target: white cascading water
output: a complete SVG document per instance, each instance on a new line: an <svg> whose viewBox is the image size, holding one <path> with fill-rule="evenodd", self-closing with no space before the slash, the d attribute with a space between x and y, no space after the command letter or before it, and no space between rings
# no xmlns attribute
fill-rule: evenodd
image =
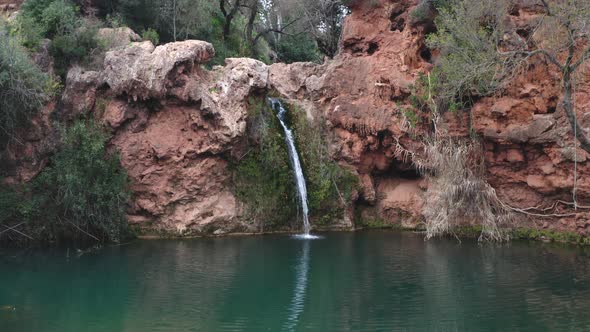
<svg viewBox="0 0 590 332"><path fill-rule="evenodd" d="M288 151L295 178L300 206L303 213L303 229L304 233L300 237L307 238L317 238L314 236L310 235L310 226L308 216L309 208L308 210L307 191L306 184L298 153L296 149L295 143L292 132L285 123L285 119L284 117L287 111L278 99L271 98L270 101L273 109L278 110L277 116L284 130L286 142L288 146Z"/></svg>

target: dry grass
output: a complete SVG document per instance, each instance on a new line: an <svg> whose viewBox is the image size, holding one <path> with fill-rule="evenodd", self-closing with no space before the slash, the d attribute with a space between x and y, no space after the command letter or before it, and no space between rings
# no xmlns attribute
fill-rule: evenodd
<svg viewBox="0 0 590 332"><path fill-rule="evenodd" d="M450 234L454 235L456 227L465 223L478 224L483 226L479 241L503 241L508 239L507 234L502 230L502 226L513 220L513 213L499 200L494 189L485 181L485 167L483 159L483 152L479 143L469 140L461 140L446 138L436 138L425 144L425 155L426 160L420 163L420 167L429 180L429 188L426 194L426 201L424 211L426 222L427 239L438 236Z"/></svg>

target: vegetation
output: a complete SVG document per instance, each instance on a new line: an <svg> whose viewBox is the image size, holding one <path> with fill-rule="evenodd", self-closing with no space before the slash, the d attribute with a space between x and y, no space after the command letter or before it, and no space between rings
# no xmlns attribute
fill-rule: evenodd
<svg viewBox="0 0 590 332"><path fill-rule="evenodd" d="M149 41L154 45L158 45L159 43L159 36L158 32L151 28L146 29L148 30L143 30L142 35L142 39L145 41Z"/></svg>
<svg viewBox="0 0 590 332"><path fill-rule="evenodd" d="M196 39L207 40L215 46L217 55L212 64L222 64L225 57L247 56L254 57L266 62L275 61L289 62L298 61L319 61L321 53L331 56L335 55L341 30L341 23L347 9L341 0L326 0L322 1L308 0L183 0L117 0L112 7L100 6L99 16L120 17L122 21L136 31L148 31L152 29L157 32L162 42Z"/></svg>
<svg viewBox="0 0 590 332"><path fill-rule="evenodd" d="M350 172L338 165L330 158L326 144L327 140L325 129L321 125L326 122L320 118L309 120L305 111L293 105L289 105L288 109L291 116L291 123L294 133L300 158L306 179L308 192L308 201L312 220L317 224L328 224L343 217L344 209L347 205L356 186L356 177Z"/></svg>
<svg viewBox="0 0 590 332"><path fill-rule="evenodd" d="M54 68L57 75L64 79L69 67L75 64L87 64L92 61L92 57L101 51L96 35L97 30L102 26L101 22L93 19L80 17L79 8L68 0L28 0L24 2L17 20L15 30L25 46L34 49L38 46L41 39L46 38L51 39L49 51L54 60Z"/></svg>
<svg viewBox="0 0 590 332"><path fill-rule="evenodd" d="M263 98L253 98L251 101L248 128L250 143L255 146L234 164L234 181L237 198L244 202L250 219L260 222L260 228L285 226L285 222L297 227L298 208L293 175L284 138L283 131L274 112ZM355 185L354 177L336 164L328 157L324 142L323 129L308 120L303 112L296 107L289 106L290 126L293 127L308 189L308 201L310 209L310 216L314 224L328 224L333 221L342 218L345 206Z"/></svg>
<svg viewBox="0 0 590 332"><path fill-rule="evenodd" d="M51 160L50 164L31 184L19 189L4 188L0 193L0 223L17 227L23 239L52 242L77 239L88 241L118 241L126 236L127 228L124 215L127 200L129 195L127 191L127 175L121 167L117 157L105 155L106 135L99 126L90 121L77 121L63 133L62 147Z"/></svg>
<svg viewBox="0 0 590 332"><path fill-rule="evenodd" d="M505 31L504 18L507 10L503 2L481 2L474 5L461 0L453 2L450 6L446 3L438 8L439 13L435 20L437 31L427 37L427 45L434 49L439 49L441 54L437 64L431 76L438 78L435 93L441 104L456 103L469 107L471 100L476 97L488 95L497 90L513 68L509 66L499 66L502 61L500 54L496 51Z"/></svg>
<svg viewBox="0 0 590 332"><path fill-rule="evenodd" d="M92 122L77 121L64 134L63 145L60 151L52 158L51 163L35 181L35 188L42 191L49 200L45 202L55 214L55 219L72 225L89 233L95 232L104 239L115 241L120 239L125 225L124 218L125 207L128 196L127 191L127 175L121 167L117 156L105 156L105 146L107 137L100 127Z"/></svg>
<svg viewBox="0 0 590 332"><path fill-rule="evenodd" d="M466 222L477 222L481 227L480 240L502 241L508 238L501 228L514 218L511 212L498 198L494 190L485 180L485 168L479 143L452 139L436 138L426 146L426 155L430 172L425 172L430 179L423 213L426 219L426 238L447 234L455 234L455 230Z"/></svg>
<svg viewBox="0 0 590 332"><path fill-rule="evenodd" d="M293 184L292 173L288 158L288 154L277 118L272 112L263 98L252 98L250 102L248 122L248 136L254 148L246 152L234 165L234 181L237 198L246 203L246 212L251 220L260 222L261 229L276 226L292 220L297 213L296 194L293 190Z"/></svg>
<svg viewBox="0 0 590 332"><path fill-rule="evenodd" d="M50 80L33 62L29 57L27 52L20 44L17 39L9 35L0 24L0 157L3 149L9 138L13 137L15 129L26 122L43 104L47 99L47 92Z"/></svg>
<svg viewBox="0 0 590 332"><path fill-rule="evenodd" d="M468 104L471 98L489 95L503 86L518 68L537 58L542 58L561 72L563 101L561 105L566 114L576 138L584 150L590 152L590 140L580 126L577 120L572 99L576 81L576 74L587 60L590 53L590 47L578 47L590 43L588 31L590 24L590 3L584 0L562 1L552 1L538 0L537 5L544 10L528 30L518 33L507 28L505 17L509 12L511 4L507 1L485 2L474 3L466 0L433 2L439 13L436 22L437 32L428 37L428 46L441 50L441 56L433 74L441 77L437 93L443 103L456 102Z"/></svg>

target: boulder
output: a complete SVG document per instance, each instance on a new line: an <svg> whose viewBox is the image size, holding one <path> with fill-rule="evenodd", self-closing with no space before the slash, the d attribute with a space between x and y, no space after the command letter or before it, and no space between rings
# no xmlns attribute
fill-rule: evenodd
<svg viewBox="0 0 590 332"><path fill-rule="evenodd" d="M182 73L190 73L196 65L208 62L215 54L213 46L208 42L193 40L171 43L156 47L149 41L134 43L125 48L112 50L106 53L102 75L102 79L116 95L126 95L135 100L145 100L149 98L163 98L166 94L168 88L173 86L175 77Z"/></svg>

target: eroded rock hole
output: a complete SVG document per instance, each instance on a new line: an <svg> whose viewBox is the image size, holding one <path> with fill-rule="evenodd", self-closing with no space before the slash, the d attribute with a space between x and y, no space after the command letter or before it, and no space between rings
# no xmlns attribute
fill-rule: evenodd
<svg viewBox="0 0 590 332"><path fill-rule="evenodd" d="M530 36L530 31L527 29L517 29L516 31L517 35L518 35L522 38L526 40L528 40Z"/></svg>
<svg viewBox="0 0 590 332"><path fill-rule="evenodd" d="M549 97L548 104L547 113L551 114L555 113L557 109L558 99L558 98L554 96L550 98Z"/></svg>
<svg viewBox="0 0 590 332"><path fill-rule="evenodd" d="M429 63L432 63L432 54L429 48L425 46L423 46L420 50L419 54L421 58L425 61Z"/></svg>
<svg viewBox="0 0 590 332"><path fill-rule="evenodd" d="M413 180L420 179L423 177L422 176L416 169L412 168L408 169L398 170L397 176L402 179Z"/></svg>
<svg viewBox="0 0 590 332"><path fill-rule="evenodd" d="M390 31L398 31L402 32L404 30L405 26L405 18L400 16L404 13L405 9L404 6L398 3L399 4L396 4L392 10L389 18L391 22Z"/></svg>
<svg viewBox="0 0 590 332"><path fill-rule="evenodd" d="M402 17L401 17L394 21L393 20L390 27L390 31L396 31L403 32L405 27L405 19Z"/></svg>
<svg viewBox="0 0 590 332"><path fill-rule="evenodd" d="M372 55L378 50L379 46L377 43L373 42L371 42L368 47L367 52L369 55Z"/></svg>

